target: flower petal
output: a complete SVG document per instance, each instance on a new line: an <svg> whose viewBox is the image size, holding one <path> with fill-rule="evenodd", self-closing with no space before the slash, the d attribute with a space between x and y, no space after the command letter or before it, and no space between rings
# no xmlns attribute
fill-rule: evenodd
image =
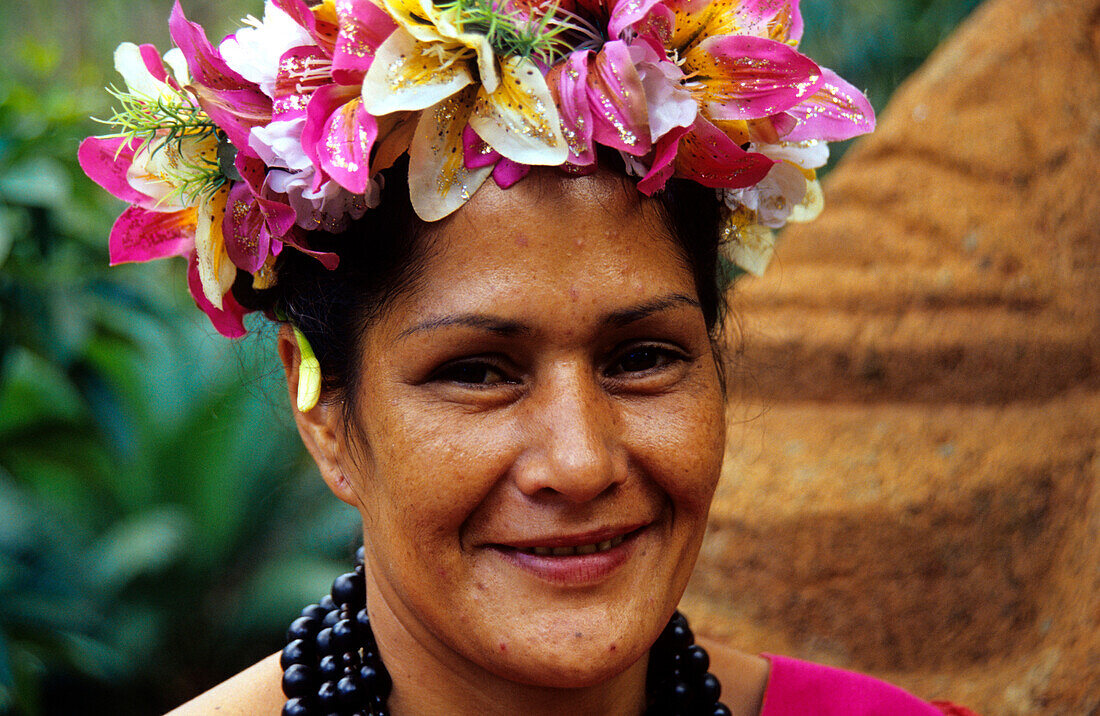
<svg viewBox="0 0 1100 716"><path fill-rule="evenodd" d="M151 66L144 47L152 47L148 45L140 47L134 43L124 42L117 47L114 54L114 63L116 71L122 76L130 92L152 100L157 99L169 91L163 66L154 48L152 54L157 63Z"/></svg>
<svg viewBox="0 0 1100 716"><path fill-rule="evenodd" d="M799 0L741 0L736 12L736 22L740 34L747 34L770 39L796 46L803 36L803 21L799 6Z"/></svg>
<svg viewBox="0 0 1100 716"><path fill-rule="evenodd" d="M683 86L684 74L676 64L664 59L664 53L657 54L648 44L639 43L630 46L631 56L644 89L651 140L655 141L675 127L691 127L698 113L698 104L692 93Z"/></svg>
<svg viewBox="0 0 1100 716"><path fill-rule="evenodd" d="M374 117L363 109L362 100L355 88L331 84L317 90L309 104L307 120L302 133L302 147L318 169L354 194L363 194L370 179L369 157L378 128ZM318 188L323 177L315 177L314 188Z"/></svg>
<svg viewBox="0 0 1100 716"><path fill-rule="evenodd" d="M805 195L800 203L792 209L788 222L795 223L805 223L815 220L820 214L824 207L824 200L823 191L819 181L815 179L808 182Z"/></svg>
<svg viewBox="0 0 1100 716"><path fill-rule="evenodd" d="M336 34L336 26L326 27L327 23L319 19L304 0L272 0L274 5L285 13L309 34L317 44L329 52L333 50ZM324 7L323 4L318 6L319 9Z"/></svg>
<svg viewBox="0 0 1100 716"><path fill-rule="evenodd" d="M587 79L589 63L592 53L588 51L576 51L554 66L546 78L551 91L556 98L562 132L570 151L569 162L578 165L588 165L594 163L595 159L592 143L593 123L591 106L588 100L587 87Z"/></svg>
<svg viewBox="0 0 1100 716"><path fill-rule="evenodd" d="M675 127L662 136L655 144L653 160L648 172L637 184L638 189L647 196L651 196L656 192L663 189L668 179L672 177L675 171L675 161L679 147L679 141L690 129L685 127Z"/></svg>
<svg viewBox="0 0 1100 716"><path fill-rule="evenodd" d="M211 89L237 89L250 85L244 78L226 64L217 51L209 42L202 27L186 19L179 1L175 0L169 23L169 31L174 42L182 51L187 61L191 77L199 83Z"/></svg>
<svg viewBox="0 0 1100 716"><path fill-rule="evenodd" d="M376 116L398 111L414 111L433 106L475 81L469 67L463 62L457 61L445 66L438 56L427 52L431 46L416 39L403 28L397 28L378 49L375 60L367 71L362 88L363 105L369 113Z"/></svg>
<svg viewBox="0 0 1100 716"><path fill-rule="evenodd" d="M601 144L618 149L634 156L642 156L648 153L652 147L644 87L631 59L628 46L622 41L607 42L596 55L588 72L587 81L588 98L592 109L593 127L593 139Z"/></svg>
<svg viewBox="0 0 1100 716"><path fill-rule="evenodd" d="M289 120L304 116L310 98L317 88L331 83L331 78L326 72L318 72L317 69L330 63L321 48L314 46L303 46L290 49L280 57L275 85L271 119L278 121Z"/></svg>
<svg viewBox="0 0 1100 716"><path fill-rule="evenodd" d="M661 4L661 0L631 0L617 2L611 11L608 26L608 37L615 39L620 39L623 31L646 18L649 13L656 8L658 12L667 11Z"/></svg>
<svg viewBox="0 0 1100 716"><path fill-rule="evenodd" d="M203 293L210 304L219 309L223 309L223 298L230 288L236 276L236 267L227 257L223 232L223 222L229 191L228 187L223 186L210 197L202 201L197 208L195 235L195 249L200 279Z"/></svg>
<svg viewBox="0 0 1100 716"><path fill-rule="evenodd" d="M771 40L748 36L720 36L706 39L685 56L684 71L705 88L706 100L703 107L708 116L720 120L761 118L779 113L812 96L821 82L821 69L811 60L785 44Z"/></svg>
<svg viewBox="0 0 1100 716"><path fill-rule="evenodd" d="M478 87L468 87L421 114L409 151L409 185L411 202L417 215L424 221L436 221L448 215L468 201L492 171L491 167L468 169L465 165L463 154L462 135L471 115L478 91Z"/></svg>
<svg viewBox="0 0 1100 716"><path fill-rule="evenodd" d="M758 276L763 275L774 254L775 246L775 233L769 228L758 224L753 223L741 226L729 226L726 230L729 235L728 239L720 243L719 250L727 260L751 274Z"/></svg>
<svg viewBox="0 0 1100 716"><path fill-rule="evenodd" d="M194 208L175 212L156 212L133 206L126 209L114 223L108 244L110 265L132 262L143 262L173 256L184 255L193 248L195 232L196 214Z"/></svg>
<svg viewBox="0 0 1100 716"><path fill-rule="evenodd" d="M308 232L304 231L299 227L295 226L288 232L284 238L286 244L303 253L317 259L327 270L335 270L339 264L339 257L336 253L314 250L309 248Z"/></svg>
<svg viewBox="0 0 1100 716"><path fill-rule="evenodd" d="M681 138L676 160L676 175L691 179L705 186L717 188L741 188L754 185L765 177L775 162L762 154L747 152L711 123L699 117L689 132Z"/></svg>
<svg viewBox="0 0 1100 716"><path fill-rule="evenodd" d="M499 64L501 80L495 92L490 93L483 87L479 91L469 123L482 139L505 157L522 164L558 166L568 158L569 150L561 131L557 110L544 77L532 60L514 56L500 58Z"/></svg>
<svg viewBox="0 0 1100 716"><path fill-rule="evenodd" d="M493 179L500 188L505 189L509 188L526 176L530 172L531 166L517 163L506 158L502 158L493 166Z"/></svg>
<svg viewBox="0 0 1100 716"><path fill-rule="evenodd" d="M419 40L426 43L442 41L446 39L441 33L436 23L438 15L431 0L381 0L380 4L391 18L403 29Z"/></svg>
<svg viewBox="0 0 1100 716"><path fill-rule="evenodd" d="M242 182L237 184L230 190L222 228L227 256L235 266L251 273L255 273L262 267L270 252L271 244L271 234L264 229L264 218L256 198L252 193L248 185Z"/></svg>
<svg viewBox="0 0 1100 716"><path fill-rule="evenodd" d="M339 32L333 57L332 76L339 84L359 84L372 62L377 49L397 26L392 19L380 8L369 0L336 0L335 8L339 21Z"/></svg>
<svg viewBox="0 0 1100 716"><path fill-rule="evenodd" d="M231 293L225 294L220 303L220 307L214 306L207 298L204 292L196 257L194 253L189 257L188 268L188 286L192 296L198 306L207 316L217 331L222 335L229 338L239 338L244 336L247 332L243 324L243 317L248 311L239 305Z"/></svg>
<svg viewBox="0 0 1100 716"><path fill-rule="evenodd" d="M228 136L230 142L240 151L249 148L249 135L252 128L266 126L272 120L272 100L259 91L251 88L231 89L211 89L201 85L192 85L201 107L215 124Z"/></svg>
<svg viewBox="0 0 1100 716"><path fill-rule="evenodd" d="M815 94L787 111L799 120L794 130L784 139L793 143L809 140L840 141L873 131L876 123L874 110L865 96L831 70L823 69L823 81Z"/></svg>
<svg viewBox="0 0 1100 716"><path fill-rule="evenodd" d="M678 51L680 55L708 37L723 34L732 34L733 29L729 27L725 33L720 31L722 25L732 23L736 15L732 7L739 0L666 0L665 5L673 11L675 18L674 30L669 42L669 47Z"/></svg>
<svg viewBox="0 0 1100 716"><path fill-rule="evenodd" d="M462 134L464 162L467 168L474 169L495 165L501 158L500 153L495 151L492 147L485 143L473 128L467 124Z"/></svg>
<svg viewBox="0 0 1100 716"><path fill-rule="evenodd" d="M113 195L121 200L153 209L157 203L155 199L135 189L129 182L127 177L128 171L133 162L136 150L142 145L139 140L128 141L123 138L111 138L89 137L82 142L78 150L78 160L83 171L94 181Z"/></svg>
<svg viewBox="0 0 1100 716"><path fill-rule="evenodd" d="M376 172L389 168L400 157L408 151L417 125L419 114L411 112L397 112L375 118L378 125L378 137L375 143L375 151L371 168Z"/></svg>

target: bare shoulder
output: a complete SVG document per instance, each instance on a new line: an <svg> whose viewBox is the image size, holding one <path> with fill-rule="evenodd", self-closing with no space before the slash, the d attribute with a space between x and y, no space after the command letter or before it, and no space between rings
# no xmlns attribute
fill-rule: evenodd
<svg viewBox="0 0 1100 716"><path fill-rule="evenodd" d="M737 650L718 641L702 636L697 636L697 642L706 649L710 657L710 671L718 678L722 685L722 700L730 709L733 714L741 716L756 716L760 713L767 684L770 668L769 662L762 657Z"/></svg>
<svg viewBox="0 0 1100 716"><path fill-rule="evenodd" d="M170 716L187 716L216 713L227 716L242 715L280 714L285 699L281 690L281 668L279 664L279 652L266 658L224 682L170 712Z"/></svg>

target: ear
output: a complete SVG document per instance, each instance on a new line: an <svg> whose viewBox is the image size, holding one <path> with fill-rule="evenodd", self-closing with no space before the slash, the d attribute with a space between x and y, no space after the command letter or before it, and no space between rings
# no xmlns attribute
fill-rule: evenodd
<svg viewBox="0 0 1100 716"><path fill-rule="evenodd" d="M278 352L284 367L291 407L298 430L304 444L318 466L322 477L333 493L344 502L358 508L360 502L345 474L342 457L346 455L340 406L320 401L309 411L303 412L297 408L299 373L302 356L292 327L285 322L280 328L278 339Z"/></svg>

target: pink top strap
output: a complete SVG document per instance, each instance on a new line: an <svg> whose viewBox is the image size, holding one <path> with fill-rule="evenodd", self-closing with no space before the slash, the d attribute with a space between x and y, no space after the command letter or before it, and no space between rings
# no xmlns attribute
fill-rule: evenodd
<svg viewBox="0 0 1100 716"><path fill-rule="evenodd" d="M943 716L943 712L899 688L869 676L836 668L769 654L762 654L772 664L760 716L893 716Z"/></svg>

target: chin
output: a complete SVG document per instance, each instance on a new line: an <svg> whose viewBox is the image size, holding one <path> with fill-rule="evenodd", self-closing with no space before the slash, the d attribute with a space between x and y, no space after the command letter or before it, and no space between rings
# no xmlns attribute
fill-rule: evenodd
<svg viewBox="0 0 1100 716"><path fill-rule="evenodd" d="M498 675L513 682L551 689L585 688L607 683L645 659L651 644L647 641L629 645L601 640L594 640L590 643L575 644L561 643L554 647L535 645L530 648L517 648L514 655L500 655L489 668Z"/></svg>
<svg viewBox="0 0 1100 716"><path fill-rule="evenodd" d="M540 615L530 612L521 616L523 623L510 631L509 638L482 652L487 661L482 667L510 681L547 688L583 688L604 683L623 673L644 660L651 646L667 623L667 616L651 602L634 604L615 601L551 611ZM671 602L669 613L676 607Z"/></svg>

